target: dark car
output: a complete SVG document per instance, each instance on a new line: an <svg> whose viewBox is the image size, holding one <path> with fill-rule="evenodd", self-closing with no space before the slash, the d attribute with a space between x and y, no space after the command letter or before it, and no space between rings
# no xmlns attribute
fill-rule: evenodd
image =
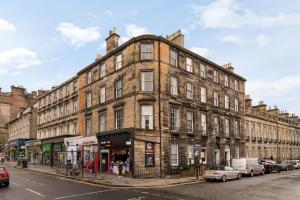
<svg viewBox="0 0 300 200"><path fill-rule="evenodd" d="M293 170L294 168L293 164L291 162L287 160L283 160L280 164L282 170L289 171L289 170Z"/></svg>
<svg viewBox="0 0 300 200"><path fill-rule="evenodd" d="M9 186L9 174L5 167L4 166L0 166L0 185Z"/></svg>
<svg viewBox="0 0 300 200"><path fill-rule="evenodd" d="M276 172L280 173L282 169L280 165L275 162L271 160L265 159L260 159L259 163L260 161L260 165L261 164L264 166L266 174L267 173L271 173Z"/></svg>

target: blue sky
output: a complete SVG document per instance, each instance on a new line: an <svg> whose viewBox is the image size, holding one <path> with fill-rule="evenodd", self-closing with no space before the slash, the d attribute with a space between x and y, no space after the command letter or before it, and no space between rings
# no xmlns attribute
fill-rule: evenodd
<svg viewBox="0 0 300 200"><path fill-rule="evenodd" d="M145 33L150 33L164 36L182 28L185 35L185 43L186 47L208 58L221 65L230 62L236 67L236 72L247 79L247 91L255 101L263 100L270 106L276 105L281 109L300 114L299 102L300 98L300 39L300 1L292 0L281 1L267 0L221 0L177 1L153 0L148 2L142 1L109 1L81 1L77 0L47 1L30 0L26 1L0 1L0 85L3 91L9 91L10 85L22 85L30 91L42 88L49 89L52 85L56 85L71 77L94 60L97 53L104 55L105 51L104 40L107 36L109 30L115 25L123 43L133 36Z"/></svg>

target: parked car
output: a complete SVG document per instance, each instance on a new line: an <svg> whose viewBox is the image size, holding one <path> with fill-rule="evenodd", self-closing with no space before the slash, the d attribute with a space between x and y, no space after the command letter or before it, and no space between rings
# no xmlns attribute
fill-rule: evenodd
<svg viewBox="0 0 300 200"><path fill-rule="evenodd" d="M7 170L4 166L0 166L0 185L9 186L9 174Z"/></svg>
<svg viewBox="0 0 300 200"><path fill-rule="evenodd" d="M226 166L220 166L213 168L210 170L205 170L203 176L206 181L213 180L217 180L225 182L228 180L233 179L239 179L241 178L241 174L238 170L234 170L233 168Z"/></svg>
<svg viewBox="0 0 300 200"><path fill-rule="evenodd" d="M252 177L255 175L259 175L259 174L263 175L265 172L264 166L260 164L259 163L257 158L240 158L238 159L232 159L232 168L234 168L236 170L240 171L241 174L245 175L249 175Z"/></svg>
<svg viewBox="0 0 300 200"><path fill-rule="evenodd" d="M293 170L294 168L294 167L291 161L286 160L282 160L284 161L281 161L280 165L282 170L289 171L289 170Z"/></svg>
<svg viewBox="0 0 300 200"><path fill-rule="evenodd" d="M266 159L261 159L260 158L259 163L263 165L265 169L265 173L269 173L276 172L280 173L282 169L281 170L281 166L274 161Z"/></svg>
<svg viewBox="0 0 300 200"><path fill-rule="evenodd" d="M298 160L292 160L291 162L294 168L295 169L299 169L300 167L300 161Z"/></svg>

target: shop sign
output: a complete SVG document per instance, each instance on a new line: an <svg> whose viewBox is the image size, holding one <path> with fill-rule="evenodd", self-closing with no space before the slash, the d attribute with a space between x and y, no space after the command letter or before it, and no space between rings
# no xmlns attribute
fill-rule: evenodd
<svg viewBox="0 0 300 200"><path fill-rule="evenodd" d="M51 151L51 144L44 144L42 148L44 154L45 153L50 153Z"/></svg>
<svg viewBox="0 0 300 200"><path fill-rule="evenodd" d="M155 147L154 149L155 143L151 142L145 142L145 166L148 167L154 167L155 165L155 158L154 153Z"/></svg>

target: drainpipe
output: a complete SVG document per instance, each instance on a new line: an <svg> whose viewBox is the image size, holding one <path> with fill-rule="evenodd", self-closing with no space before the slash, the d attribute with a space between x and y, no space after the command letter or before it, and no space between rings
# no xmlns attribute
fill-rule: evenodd
<svg viewBox="0 0 300 200"><path fill-rule="evenodd" d="M161 39L159 39L158 44L158 74L159 72L158 77L158 95L159 111L159 123L160 139L160 175L162 178L162 131L161 122L162 124L161 119L161 96L160 98L161 92L161 71L160 54L160 47Z"/></svg>

